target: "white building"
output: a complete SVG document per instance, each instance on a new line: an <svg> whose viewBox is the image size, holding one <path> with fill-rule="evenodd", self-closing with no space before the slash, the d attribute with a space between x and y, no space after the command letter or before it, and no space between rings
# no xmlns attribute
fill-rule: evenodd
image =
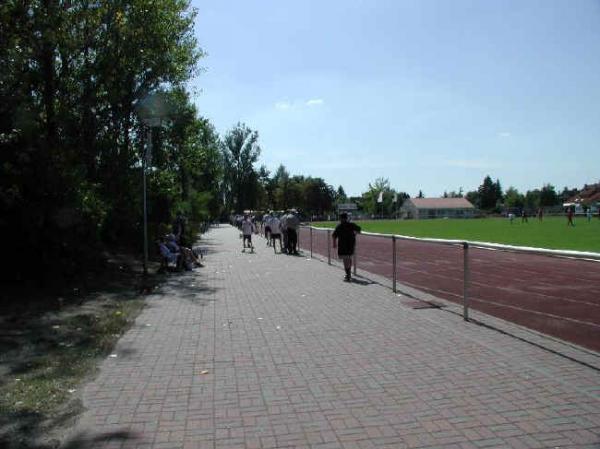
<svg viewBox="0 0 600 449"><path fill-rule="evenodd" d="M476 208L465 198L411 198L405 200L400 210L402 218L424 219L425 218L470 218L475 216L476 212Z"/></svg>

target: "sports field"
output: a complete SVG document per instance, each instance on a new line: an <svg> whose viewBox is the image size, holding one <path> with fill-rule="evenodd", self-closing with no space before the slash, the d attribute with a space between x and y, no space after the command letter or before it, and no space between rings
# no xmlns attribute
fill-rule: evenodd
<svg viewBox="0 0 600 449"><path fill-rule="evenodd" d="M468 286L465 291L464 256L462 245L444 245L414 240L398 240L394 246L389 239L362 233L357 240L356 265L358 273L378 274L379 279L397 280L399 293L412 295L410 288L462 305L464 292L468 290L469 304L473 309L600 352L600 263L585 258L553 257L545 255L510 251L493 251L475 246L470 247ZM566 218L544 218L542 223L532 219L527 223L497 219L446 220L366 221L359 223L365 231L425 237L494 242L534 247L591 251L600 254L600 220L596 218L590 222L584 219L576 220L574 228L566 226ZM314 257L335 261L335 255L326 231L317 229L310 232L300 229L300 246ZM320 224L331 228L336 223L330 222Z"/></svg>
<svg viewBox="0 0 600 449"><path fill-rule="evenodd" d="M596 215L590 222L584 217L575 217L575 227L566 226L567 221L565 217L545 217L541 223L537 218L530 218L527 223L521 223L521 218L515 218L513 225L505 218L467 219L397 220L357 221L364 231L371 232L422 237L489 242L542 248L600 252L600 221ZM323 227L334 227L337 223L331 222L320 222L312 225Z"/></svg>

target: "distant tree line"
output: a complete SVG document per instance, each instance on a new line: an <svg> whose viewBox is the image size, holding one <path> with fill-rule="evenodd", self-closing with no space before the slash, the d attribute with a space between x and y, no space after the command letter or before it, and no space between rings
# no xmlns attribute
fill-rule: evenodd
<svg viewBox="0 0 600 449"><path fill-rule="evenodd" d="M500 212L505 209L526 209L531 211L535 211L539 208L549 208L561 205L578 192L578 189L570 189L566 187L558 194L554 185L548 183L539 188L529 190L524 193L519 192L515 187L510 187L504 192L499 180L493 181L489 175L484 178L482 183L477 190L468 192L464 195L471 203L481 210L491 212Z"/></svg>
<svg viewBox="0 0 600 449"><path fill-rule="evenodd" d="M280 165L272 175L264 165L258 166L261 149L258 143L258 132L252 130L244 124L238 123L234 128L227 132L222 141L221 145L224 175L222 183L222 190L224 194L224 210L228 212L240 213L246 210L258 210L256 211L299 209L304 215L322 215L333 210L337 200L345 195L341 186L336 191L333 186L326 183L322 178L290 174L284 165Z"/></svg>

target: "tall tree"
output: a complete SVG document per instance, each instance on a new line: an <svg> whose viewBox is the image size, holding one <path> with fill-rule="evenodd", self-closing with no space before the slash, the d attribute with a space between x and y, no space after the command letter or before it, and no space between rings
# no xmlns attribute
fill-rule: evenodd
<svg viewBox="0 0 600 449"><path fill-rule="evenodd" d="M573 197L579 193L579 189L575 188L570 189L566 186L565 186L559 196L559 201L560 203L564 203L568 201Z"/></svg>
<svg viewBox="0 0 600 449"><path fill-rule="evenodd" d="M345 192L345 191L341 185L339 185L337 190L336 191L336 203L341 204L341 203L345 203L347 200L347 196Z"/></svg>
<svg viewBox="0 0 600 449"><path fill-rule="evenodd" d="M465 194L465 198L472 204L477 208L481 208L480 203L481 203L480 199L480 195L478 191L476 190L474 191L470 191Z"/></svg>
<svg viewBox="0 0 600 449"><path fill-rule="evenodd" d="M275 201L274 206L276 209L283 210L290 207L292 194L291 179L290 174L282 163L277 169L273 178L273 183L275 187Z"/></svg>
<svg viewBox="0 0 600 449"><path fill-rule="evenodd" d="M550 207L559 204L559 199L554 186L550 184L545 184L542 188L540 192L540 197L539 199L541 207Z"/></svg>
<svg viewBox="0 0 600 449"><path fill-rule="evenodd" d="M501 203L503 199L503 192L500 181L501 180L497 179L494 184L494 188L495 200L496 200L495 205L497 208L499 205L499 203Z"/></svg>
<svg viewBox="0 0 600 449"><path fill-rule="evenodd" d="M374 215L378 215L382 214L386 216L393 216L395 212L401 205L404 200L404 195L409 196L405 194L398 195L396 191L391 188L389 180L385 178L377 178L373 184L369 183L367 192L363 192L361 204L363 210L368 213ZM382 201L380 204L378 201L380 194L382 194ZM397 202L393 203L396 196Z"/></svg>
<svg viewBox="0 0 600 449"><path fill-rule="evenodd" d="M252 130L244 124L239 123L228 132L223 139L222 150L224 165L224 188L227 210L241 212L246 209L254 209L258 205L259 189L259 174L254 165L258 160L261 150L258 144L258 132Z"/></svg>
<svg viewBox="0 0 600 449"><path fill-rule="evenodd" d="M303 202L302 209L307 212L318 215L322 215L333 209L334 199L336 193L332 186L328 185L322 178L307 178L304 183L303 190Z"/></svg>
<svg viewBox="0 0 600 449"><path fill-rule="evenodd" d="M492 210L498 207L499 204L502 200L502 190L500 182L498 179L494 183L489 175L484 178L483 183L479 186L478 191L479 207L484 210Z"/></svg>
<svg viewBox="0 0 600 449"><path fill-rule="evenodd" d="M448 197L453 198L462 198L463 196L463 189L461 186L458 191L455 191L453 190L447 193Z"/></svg>
<svg viewBox="0 0 600 449"><path fill-rule="evenodd" d="M114 239L130 242L140 226L141 206L139 164L144 132L135 112L135 104L150 93L160 90L171 91L183 85L195 71L197 62L202 55L193 33L194 13L186 0L134 0L106 2L44 0L0 2L0 64L3 68L0 86L0 217L0 231L6 234L18 233L20 244L6 251L46 262L46 268L77 266L88 253L91 260L97 260L97 249L86 249L84 245L94 245ZM163 181L178 176L166 165L164 173L152 172ZM164 132L155 137L168 144L178 133ZM179 182L182 192L187 189L192 171L188 169L183 172L189 180Z"/></svg>
<svg viewBox="0 0 600 449"><path fill-rule="evenodd" d="M524 207L525 201L525 196L519 193L517 189L511 186L506 190L505 195L505 206L509 208L520 208Z"/></svg>
<svg viewBox="0 0 600 449"><path fill-rule="evenodd" d="M525 207L529 209L537 209L540 205L540 200L541 192L538 188L533 190L529 191L528 190L525 196Z"/></svg>

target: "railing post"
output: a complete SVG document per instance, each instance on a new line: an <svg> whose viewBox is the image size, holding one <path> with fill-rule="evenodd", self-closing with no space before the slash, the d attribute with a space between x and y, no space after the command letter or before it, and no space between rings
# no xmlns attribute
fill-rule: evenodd
<svg viewBox="0 0 600 449"><path fill-rule="evenodd" d="M313 229L311 225L310 228L310 256L312 260L313 254Z"/></svg>
<svg viewBox="0 0 600 449"><path fill-rule="evenodd" d="M327 245L328 251L327 249L328 257L328 264L331 265L331 231L329 228L327 231Z"/></svg>
<svg viewBox="0 0 600 449"><path fill-rule="evenodd" d="M392 257L393 271L393 292L396 293L397 291L397 280L396 269L397 265L396 246L396 237L394 234L392 237L392 249L393 253Z"/></svg>
<svg viewBox="0 0 600 449"><path fill-rule="evenodd" d="M464 265L463 272L464 270L463 291L463 316L465 321L469 321L469 317L468 290L470 279L469 256L469 246L468 242L463 242L463 253Z"/></svg>

